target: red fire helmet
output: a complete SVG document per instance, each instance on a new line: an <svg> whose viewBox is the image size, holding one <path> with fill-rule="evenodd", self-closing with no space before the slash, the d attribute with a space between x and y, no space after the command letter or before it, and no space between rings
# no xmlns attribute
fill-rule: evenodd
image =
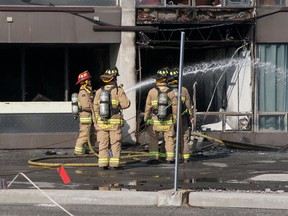
<svg viewBox="0 0 288 216"><path fill-rule="evenodd" d="M87 70L83 72L78 75L78 80L76 84L76 85L83 81L88 80L86 79L91 79L91 76L89 72L87 71L89 70Z"/></svg>

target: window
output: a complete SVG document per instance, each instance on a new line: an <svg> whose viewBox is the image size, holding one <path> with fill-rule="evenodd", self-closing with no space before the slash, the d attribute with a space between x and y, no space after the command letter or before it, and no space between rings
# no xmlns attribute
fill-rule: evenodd
<svg viewBox="0 0 288 216"><path fill-rule="evenodd" d="M173 7L202 6L214 6L218 7L227 6L244 6L242 7L250 6L253 4L253 0L137 0L137 6L140 7L155 7L159 6L162 7ZM273 0L276 1L281 1L279 0ZM260 0L258 1L262 1L264 0Z"/></svg>
<svg viewBox="0 0 288 216"><path fill-rule="evenodd" d="M117 6L117 0L0 0L0 5L19 5L23 6L25 5L46 6Z"/></svg>
<svg viewBox="0 0 288 216"><path fill-rule="evenodd" d="M288 61L287 48L288 48L287 44L267 44L263 45L258 45L258 53L260 62L258 64L258 111L263 112L272 112L271 114L263 115L259 116L259 123L260 129L271 129L284 130L285 128L284 121L285 123L285 112L288 112L288 92L287 77L288 73L287 69ZM279 112L279 116L272 113L274 112Z"/></svg>
<svg viewBox="0 0 288 216"><path fill-rule="evenodd" d="M281 0L258 0L257 5L262 6L285 6L286 2L287 1Z"/></svg>
<svg viewBox="0 0 288 216"><path fill-rule="evenodd" d="M190 5L192 0L137 0L137 6L185 6Z"/></svg>
<svg viewBox="0 0 288 216"><path fill-rule="evenodd" d="M163 7L164 3L164 0L138 0L137 3L137 5L142 6L142 5L145 6L149 5L150 6L158 6L162 5Z"/></svg>
<svg viewBox="0 0 288 216"><path fill-rule="evenodd" d="M250 0L226 0L226 5L229 6L233 6L246 5L250 5Z"/></svg>
<svg viewBox="0 0 288 216"><path fill-rule="evenodd" d="M0 101L7 101L11 102L22 101L68 101L73 92L78 92L79 86L75 85L79 73L88 70L93 78L92 85L97 89L101 83L99 74L103 72L108 65L109 61L109 47L106 45L96 45L90 44L84 45L68 45L64 44L60 45L15 45L0 45L1 68L0 91ZM69 95L66 99L65 92L67 91Z"/></svg>
<svg viewBox="0 0 288 216"><path fill-rule="evenodd" d="M189 1L187 0L166 0L166 4L169 6L182 6L189 5Z"/></svg>

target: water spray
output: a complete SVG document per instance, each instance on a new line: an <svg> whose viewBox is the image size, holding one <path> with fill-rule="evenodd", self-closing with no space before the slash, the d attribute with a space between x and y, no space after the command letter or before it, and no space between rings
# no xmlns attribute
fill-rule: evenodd
<svg viewBox="0 0 288 216"><path fill-rule="evenodd" d="M227 68L226 67L224 71L219 78L213 91L213 94L212 95L208 106L206 112L208 112L212 103L214 97L218 86L220 82L223 77L227 72ZM247 45L246 41L243 45L237 48L230 59L229 63L230 62L231 63L233 61L234 57L238 51L242 48L245 48ZM204 115L204 121L205 119L206 115L205 117Z"/></svg>

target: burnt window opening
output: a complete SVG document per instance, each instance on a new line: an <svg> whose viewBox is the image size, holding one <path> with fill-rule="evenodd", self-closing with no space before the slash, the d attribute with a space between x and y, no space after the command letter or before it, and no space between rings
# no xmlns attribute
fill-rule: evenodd
<svg viewBox="0 0 288 216"><path fill-rule="evenodd" d="M78 74L88 69L92 77L92 84L95 89L100 83L99 74L103 72L108 67L109 59L109 50L107 46L83 45L79 46L41 45L28 46L14 45L2 45L0 48L0 56L2 69L0 83L0 101L16 102L17 101L69 101L72 93L79 91L79 86L74 85L77 81Z"/></svg>

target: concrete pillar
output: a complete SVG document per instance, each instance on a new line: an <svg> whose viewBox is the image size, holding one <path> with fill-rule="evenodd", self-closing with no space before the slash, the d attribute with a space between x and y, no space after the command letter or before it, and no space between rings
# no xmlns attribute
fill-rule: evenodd
<svg viewBox="0 0 288 216"><path fill-rule="evenodd" d="M135 64L136 55L135 32L122 32L121 37L121 42L118 53L116 61L116 66L118 67L120 75L118 79L118 83L124 85L124 89L128 89L136 84L136 62ZM135 135L136 125L136 90L128 92L127 91L127 95L131 102L130 108L124 111L124 118L127 122L123 129L123 134L124 140L122 142L135 143L136 139ZM135 14L136 6L135 0L121 0L120 5L122 9L122 26L135 26Z"/></svg>

